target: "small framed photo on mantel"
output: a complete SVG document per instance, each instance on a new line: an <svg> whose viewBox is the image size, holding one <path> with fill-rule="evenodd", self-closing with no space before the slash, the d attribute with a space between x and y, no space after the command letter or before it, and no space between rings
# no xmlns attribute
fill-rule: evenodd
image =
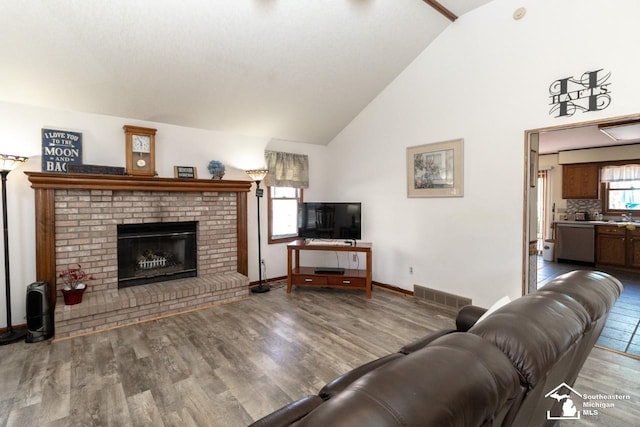
<svg viewBox="0 0 640 427"><path fill-rule="evenodd" d="M407 148L407 197L463 197L463 138L447 141L410 147Z"/></svg>
<svg viewBox="0 0 640 427"><path fill-rule="evenodd" d="M174 166L174 176L175 178L184 179L197 179L197 169L196 167L188 166Z"/></svg>

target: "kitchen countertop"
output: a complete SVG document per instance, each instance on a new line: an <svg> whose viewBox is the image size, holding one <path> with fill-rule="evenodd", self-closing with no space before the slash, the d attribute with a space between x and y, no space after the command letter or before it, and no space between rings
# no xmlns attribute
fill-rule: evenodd
<svg viewBox="0 0 640 427"><path fill-rule="evenodd" d="M617 222L612 220L606 221L600 221L596 220L590 221L563 220L562 220L557 220L554 224L563 225L561 224L572 225L581 225L579 224L588 225L616 225L622 227L626 226L631 224L636 226L640 226L640 221L626 222Z"/></svg>

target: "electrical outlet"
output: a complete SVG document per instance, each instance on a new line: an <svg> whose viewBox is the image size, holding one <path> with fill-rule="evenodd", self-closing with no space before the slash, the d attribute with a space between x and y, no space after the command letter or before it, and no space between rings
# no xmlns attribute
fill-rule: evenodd
<svg viewBox="0 0 640 427"><path fill-rule="evenodd" d="M353 262L356 262L357 260L357 255L358 254L354 253L353 252L352 257Z"/></svg>
<svg viewBox="0 0 640 427"><path fill-rule="evenodd" d="M413 274L413 268L411 265L409 268L409 273L412 274Z"/></svg>

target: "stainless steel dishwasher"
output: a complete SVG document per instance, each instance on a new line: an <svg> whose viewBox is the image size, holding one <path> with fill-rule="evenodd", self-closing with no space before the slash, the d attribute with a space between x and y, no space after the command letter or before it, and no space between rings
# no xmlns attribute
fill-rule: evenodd
<svg viewBox="0 0 640 427"><path fill-rule="evenodd" d="M570 261L594 264L595 260L595 228L593 224L575 223L557 223L557 257L558 261Z"/></svg>

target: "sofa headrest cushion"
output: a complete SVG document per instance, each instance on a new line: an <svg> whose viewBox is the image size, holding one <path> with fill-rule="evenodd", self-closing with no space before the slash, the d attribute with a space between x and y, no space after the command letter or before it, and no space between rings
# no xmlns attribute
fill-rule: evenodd
<svg viewBox="0 0 640 427"><path fill-rule="evenodd" d="M519 377L511 363L496 347L476 336L464 333L451 333L436 340L422 349L390 362L368 373L350 385L340 394L328 400L300 421L297 427L320 426L401 426L405 427L430 425L437 426L470 425L479 426L504 411L519 392Z"/></svg>
<svg viewBox="0 0 640 427"><path fill-rule="evenodd" d="M588 312L592 321L596 321L609 312L615 302L622 292L623 287L619 280L605 272L578 270L559 276L540 289L543 290L557 292L570 296L580 303Z"/></svg>
<svg viewBox="0 0 640 427"><path fill-rule="evenodd" d="M490 316L470 329L468 333L477 335L495 344L512 362L530 388L542 380L554 364L579 340L591 322L586 310L572 298L558 293L543 293L539 292L524 296L499 309Z"/></svg>

